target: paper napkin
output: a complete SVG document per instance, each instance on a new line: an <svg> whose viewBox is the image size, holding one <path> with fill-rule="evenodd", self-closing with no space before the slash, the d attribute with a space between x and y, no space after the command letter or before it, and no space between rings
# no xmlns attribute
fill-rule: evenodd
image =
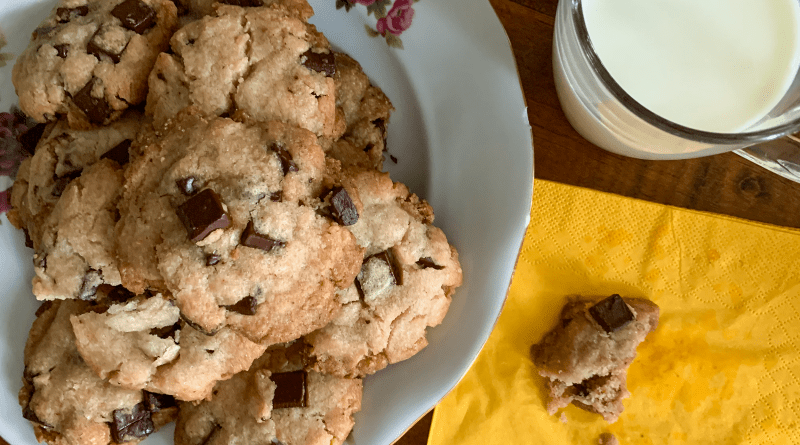
<svg viewBox="0 0 800 445"><path fill-rule="evenodd" d="M494 332L465 379L436 407L428 445L595 444L602 433L612 432L622 444L800 444L800 232L722 216L685 210L544 181L537 181L529 227L506 304ZM544 382L531 362L529 348L553 327L569 295L606 296L613 294L651 299L661 307L659 326L640 347L627 377L631 397L624 402L625 410L618 421L608 425L601 417L570 406L552 417L545 410Z"/></svg>

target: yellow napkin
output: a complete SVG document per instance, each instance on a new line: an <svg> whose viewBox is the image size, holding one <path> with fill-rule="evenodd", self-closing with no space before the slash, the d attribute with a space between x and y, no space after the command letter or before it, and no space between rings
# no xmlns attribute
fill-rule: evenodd
<svg viewBox="0 0 800 445"><path fill-rule="evenodd" d="M800 444L800 232L719 216L665 206L537 180L529 227L506 304L491 337L466 377L436 408L428 445L596 444L601 433L612 432L622 444ZM568 295L608 296L614 293L651 299L661 307L659 326L640 346L627 378L631 397L624 402L625 410L618 421L608 425L601 417L570 406L554 417L545 412L544 382L530 361L529 348L553 327Z"/></svg>

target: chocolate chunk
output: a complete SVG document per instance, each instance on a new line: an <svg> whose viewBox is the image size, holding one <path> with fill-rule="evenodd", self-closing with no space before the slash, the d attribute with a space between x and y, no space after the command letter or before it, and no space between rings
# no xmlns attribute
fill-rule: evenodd
<svg viewBox="0 0 800 445"><path fill-rule="evenodd" d="M34 244L32 239L27 229L23 229L23 232L25 240L24 242L26 247L30 248L34 248Z"/></svg>
<svg viewBox="0 0 800 445"><path fill-rule="evenodd" d="M187 317L181 312L179 315L181 319L185 324L203 334L208 336L212 336L216 334L222 326L218 326L211 330L206 329L197 323Z"/></svg>
<svg viewBox="0 0 800 445"><path fill-rule="evenodd" d="M619 294L614 294L589 308L589 313L606 332L611 333L623 327L635 319L634 315L628 306Z"/></svg>
<svg viewBox="0 0 800 445"><path fill-rule="evenodd" d="M249 295L233 305L224 306L227 310L238 313L244 315L256 315L258 303L257 299Z"/></svg>
<svg viewBox="0 0 800 445"><path fill-rule="evenodd" d="M149 333L163 339L170 338L174 338L177 331L180 330L180 321L170 326L167 326L159 328L152 328Z"/></svg>
<svg viewBox="0 0 800 445"><path fill-rule="evenodd" d="M444 269L444 266L437 265L433 260L431 257L424 257L419 259L416 263L418 265L422 268L424 269L428 268L432 268L437 270L441 270Z"/></svg>
<svg viewBox="0 0 800 445"><path fill-rule="evenodd" d="M389 155L391 161L395 164L399 163L398 162L398 159L394 156L393 155Z"/></svg>
<svg viewBox="0 0 800 445"><path fill-rule="evenodd" d="M216 253L213 253L206 256L206 265L208 266L212 266L218 264L221 259L220 255Z"/></svg>
<svg viewBox="0 0 800 445"><path fill-rule="evenodd" d="M256 232L253 222L250 221L243 232L240 241L241 245L262 250L266 252L269 252L275 248L280 248L285 247L286 243L282 241L273 239L266 235Z"/></svg>
<svg viewBox="0 0 800 445"><path fill-rule="evenodd" d="M46 127L46 124L41 123L34 126L18 136L17 139L25 150L32 155L35 154L35 149L38 143L41 138Z"/></svg>
<svg viewBox="0 0 800 445"><path fill-rule="evenodd" d="M219 3L237 6L244 7L256 7L263 6L263 0L220 0Z"/></svg>
<svg viewBox="0 0 800 445"><path fill-rule="evenodd" d="M384 251L366 258L363 262L361 269L355 280L357 290L362 300L369 302L383 295L393 286L398 284L400 274L398 272L395 260L389 251Z"/></svg>
<svg viewBox="0 0 800 445"><path fill-rule="evenodd" d="M53 429L54 427L46 423L39 419L39 418L32 408L28 405L23 408L22 412L23 418L24 418L36 424L44 429L49 430Z"/></svg>
<svg viewBox="0 0 800 445"><path fill-rule="evenodd" d="M94 55L99 61L109 61L113 63L117 63L121 60L121 55L106 50L96 43L94 40L90 40L87 45L87 53Z"/></svg>
<svg viewBox="0 0 800 445"><path fill-rule="evenodd" d="M95 299L97 289L103 282L102 272L94 269L89 269L84 276L82 284L78 294L78 296L81 300L90 301Z"/></svg>
<svg viewBox="0 0 800 445"><path fill-rule="evenodd" d="M56 13L57 18L60 23L65 23L71 20L76 17L82 16L86 16L88 14L89 10L88 6L84 5L73 8L57 8Z"/></svg>
<svg viewBox="0 0 800 445"><path fill-rule="evenodd" d="M144 402L140 402L130 410L118 409L113 411L112 416L112 422L109 423L112 439L117 443L121 443L131 441L145 437L152 433L155 429L151 416L150 410L146 407Z"/></svg>
<svg viewBox="0 0 800 445"><path fill-rule="evenodd" d="M273 409L306 407L308 398L307 389L307 374L305 370L272 374L270 378L276 385L273 401Z"/></svg>
<svg viewBox="0 0 800 445"><path fill-rule="evenodd" d="M194 242L202 240L215 230L228 228L231 223L230 217L225 210L219 197L212 189L205 189L191 197L184 203L178 207L177 213L187 230L190 239Z"/></svg>
<svg viewBox="0 0 800 445"><path fill-rule="evenodd" d="M53 31L57 28L54 26L41 26L43 27L36 28L32 33L32 39L34 40L40 38L38 37L48 36L49 38L49 34Z"/></svg>
<svg viewBox="0 0 800 445"><path fill-rule="evenodd" d="M137 296L132 292L122 286L115 286L107 293L107 297L111 302L116 303L123 303Z"/></svg>
<svg viewBox="0 0 800 445"><path fill-rule="evenodd" d="M386 132L386 126L385 121L383 118L379 118L372 121L373 126L374 125L378 128L384 133Z"/></svg>
<svg viewBox="0 0 800 445"><path fill-rule="evenodd" d="M197 182L196 178L192 176L176 180L176 184L178 188L184 195L191 196L197 192L196 185L197 187L196 181Z"/></svg>
<svg viewBox="0 0 800 445"><path fill-rule="evenodd" d="M290 172L296 172L299 170L297 166L294 162L291 153L286 150L280 143L274 143L270 145L270 149L277 154L281 163L282 169L284 176Z"/></svg>
<svg viewBox="0 0 800 445"><path fill-rule="evenodd" d="M66 58L69 52L70 46L69 44L57 44L59 45L54 45L54 49L56 49L58 57L62 58Z"/></svg>
<svg viewBox="0 0 800 445"><path fill-rule="evenodd" d="M311 70L324 74L328 77L334 77L336 68L335 57L334 52L324 53L320 53L314 52L311 48L302 55L305 59L302 63L303 65Z"/></svg>
<svg viewBox="0 0 800 445"><path fill-rule="evenodd" d="M111 114L112 110L104 98L97 98L92 95L92 90L94 85L94 81L90 81L78 92L73 96L73 100L80 110L85 113L90 122L97 124L103 123L108 117Z"/></svg>
<svg viewBox="0 0 800 445"><path fill-rule="evenodd" d="M145 407L152 413L158 412L164 409L175 407L178 406L173 396L164 394L152 393L147 391L143 391L143 402Z"/></svg>
<svg viewBox="0 0 800 445"><path fill-rule="evenodd" d="M332 190L330 201L333 208L333 216L342 226L349 226L355 224L358 220L359 216L356 207L347 191L342 187L337 187Z"/></svg>
<svg viewBox="0 0 800 445"><path fill-rule="evenodd" d="M53 300L49 300L41 303L41 304L37 309L35 313L36 318L37 317L41 316L44 312L51 308L53 304Z"/></svg>
<svg viewBox="0 0 800 445"><path fill-rule="evenodd" d="M108 151L101 156L101 159L110 159L116 162L121 166L126 165L129 161L129 149L131 145L132 141L130 140L124 140Z"/></svg>
<svg viewBox="0 0 800 445"><path fill-rule="evenodd" d="M156 12L149 6L140 0L126 0L114 8L110 13L115 17L119 19L124 27L137 33L141 34L156 23Z"/></svg>
<svg viewBox="0 0 800 445"><path fill-rule="evenodd" d="M282 200L283 194L282 196L282 191L278 191L270 194L270 201L275 202L281 202Z"/></svg>

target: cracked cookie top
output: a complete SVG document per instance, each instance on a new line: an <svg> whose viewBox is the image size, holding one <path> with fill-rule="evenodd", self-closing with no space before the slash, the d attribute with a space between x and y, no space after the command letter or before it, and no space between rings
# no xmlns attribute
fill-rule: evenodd
<svg viewBox="0 0 800 445"><path fill-rule="evenodd" d="M294 10L276 3L261 7L217 6L213 15L204 17L181 28L171 39L172 54L160 53L149 79L149 92L146 111L153 116L156 125L164 124L181 110L191 105L206 116L236 116L237 120L266 121L277 120L301 127L321 136L333 136L335 116L335 62L327 39Z"/></svg>
<svg viewBox="0 0 800 445"><path fill-rule="evenodd" d="M116 229L122 284L138 294L149 288L164 288L173 295L184 318L209 335L226 324L255 341L270 343L290 341L329 322L339 306L333 292L350 285L358 272L362 251L349 231L332 215L320 212L327 161L312 132L278 122L248 125L225 118L206 119L187 109L164 132L143 143L140 156L126 170L126 186L119 206L121 217Z"/></svg>
<svg viewBox="0 0 800 445"><path fill-rule="evenodd" d="M40 122L51 121L64 114L73 128L86 128L107 123L117 118L124 109L143 102L147 94L147 78L159 53L167 48L169 39L177 24L176 6L169 0L60 0L51 13L34 32L29 46L20 56L13 69L12 78L19 99L20 107L27 115Z"/></svg>

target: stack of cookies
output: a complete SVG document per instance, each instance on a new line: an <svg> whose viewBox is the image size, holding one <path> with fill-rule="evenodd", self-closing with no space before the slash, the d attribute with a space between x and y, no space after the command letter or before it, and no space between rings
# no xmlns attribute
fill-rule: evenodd
<svg viewBox="0 0 800 445"><path fill-rule="evenodd" d="M22 163L12 190L10 222L24 231L33 249L33 293L42 303L26 344L21 405L39 440L55 445L99 444L137 442L167 423L176 421L176 444L341 444L354 426L353 414L360 409L363 377L410 357L426 346L426 328L440 324L463 277L457 253L435 225L431 206L381 171L392 104L349 56L333 51L325 37L307 22L314 12L305 0L185 0L177 5L167 0L60 0L15 65L13 79L23 112L40 123L22 138L32 155Z"/></svg>

